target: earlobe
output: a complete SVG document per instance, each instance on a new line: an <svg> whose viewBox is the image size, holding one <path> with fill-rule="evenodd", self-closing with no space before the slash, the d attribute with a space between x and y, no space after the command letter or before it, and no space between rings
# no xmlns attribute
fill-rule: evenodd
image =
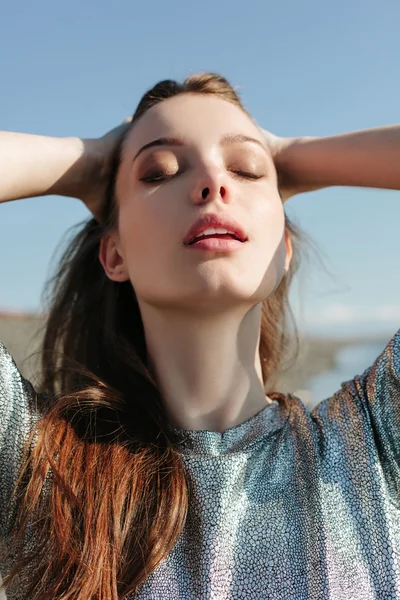
<svg viewBox="0 0 400 600"><path fill-rule="evenodd" d="M293 253L293 251L290 233L288 229L285 229L285 239L286 251L285 266L285 270L286 274L289 271L292 257Z"/></svg>
<svg viewBox="0 0 400 600"><path fill-rule="evenodd" d="M126 268L124 259L117 246L117 242L115 238L115 234L112 232L104 235L100 242L99 259L108 278L113 281L118 282L123 282L128 280L129 276Z"/></svg>

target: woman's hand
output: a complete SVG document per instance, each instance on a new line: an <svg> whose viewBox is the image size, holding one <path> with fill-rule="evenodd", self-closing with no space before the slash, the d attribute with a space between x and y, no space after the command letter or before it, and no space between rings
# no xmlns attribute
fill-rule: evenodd
<svg viewBox="0 0 400 600"><path fill-rule="evenodd" d="M106 197L106 192L111 170L113 157L116 149L122 138L131 125L132 118L128 118L120 125L114 128L98 139L89 139L83 140L84 150L83 158L85 164L83 180L77 190L77 197L84 202L87 207L98 220L101 218L102 211Z"/></svg>
<svg viewBox="0 0 400 600"><path fill-rule="evenodd" d="M0 131L0 203L26 198L49 195L59 195L77 198L82 200L95 217L100 220L111 169L113 156L117 147L130 125L131 119L127 119L124 123L110 131L100 138L83 140L76 137L60 138L12 132Z"/></svg>
<svg viewBox="0 0 400 600"><path fill-rule="evenodd" d="M295 194L308 192L332 186L353 186L400 190L400 124L363 130L333 136L323 137L279 138L267 131L262 130L273 157L278 175L278 185L284 201Z"/></svg>
<svg viewBox="0 0 400 600"><path fill-rule="evenodd" d="M305 191L313 191L325 186L315 185L299 185L291 171L291 156L293 149L301 145L305 138L286 138L280 137L262 128L262 133L269 149L276 168L278 180L278 189L283 202L285 202L292 196Z"/></svg>
<svg viewBox="0 0 400 600"><path fill-rule="evenodd" d="M285 153L296 141L296 138L284 138L276 135L265 129L261 129L264 138L270 151L276 169L278 181L278 188L282 201L286 202L289 198L297 193L297 191L290 179L290 174L287 169L284 161Z"/></svg>

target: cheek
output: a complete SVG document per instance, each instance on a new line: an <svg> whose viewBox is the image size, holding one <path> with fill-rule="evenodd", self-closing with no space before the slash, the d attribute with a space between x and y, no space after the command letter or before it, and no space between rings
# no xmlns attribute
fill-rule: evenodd
<svg viewBox="0 0 400 600"><path fill-rule="evenodd" d="M151 202L143 202L135 201L135 203L125 204L120 207L118 226L121 241L125 257L129 260L129 255L137 255L137 252L141 256L155 245L160 243L166 235L166 226L165 219L157 216L152 208Z"/></svg>
<svg viewBox="0 0 400 600"><path fill-rule="evenodd" d="M169 262L177 233L172 211L164 210L162 206L149 197L143 200L135 198L135 203L121 205L119 215L119 234L123 258L131 281L136 291L140 292L142 288L154 284L155 278L158 282L169 267Z"/></svg>
<svg viewBox="0 0 400 600"><path fill-rule="evenodd" d="M118 200L118 230L121 243L121 250L125 261L129 267L137 261L135 257L147 255L152 239L158 239L160 234L158 221L154 216L152 208L154 204L151 197L146 197L134 187L132 179L132 175L123 163L120 169L119 176L116 187L116 193Z"/></svg>
<svg viewBox="0 0 400 600"><path fill-rule="evenodd" d="M265 202L257 203L251 216L251 223L253 224L257 246L260 246L268 254L279 249L284 238L285 222L285 217L282 203L277 193L269 196Z"/></svg>
<svg viewBox="0 0 400 600"><path fill-rule="evenodd" d="M248 272L255 281L258 282L257 291L254 297L259 301L265 300L276 289L280 282L284 273L286 253L285 234L285 217L282 204L278 194L270 194L265 202L257 203L251 216L251 222L254 228L254 232L252 253L252 265Z"/></svg>

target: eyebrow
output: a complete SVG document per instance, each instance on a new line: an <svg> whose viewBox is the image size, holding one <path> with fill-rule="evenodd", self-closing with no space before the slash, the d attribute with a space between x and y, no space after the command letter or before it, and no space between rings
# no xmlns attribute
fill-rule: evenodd
<svg viewBox="0 0 400 600"><path fill-rule="evenodd" d="M183 138L174 136L172 137L162 137L145 144L135 155L132 161L133 163L139 155L146 150L152 147L159 146L187 146L188 142ZM221 138L219 144L222 146L237 142L242 143L248 142L255 143L267 152L268 152L268 147L255 138L240 134L227 134Z"/></svg>

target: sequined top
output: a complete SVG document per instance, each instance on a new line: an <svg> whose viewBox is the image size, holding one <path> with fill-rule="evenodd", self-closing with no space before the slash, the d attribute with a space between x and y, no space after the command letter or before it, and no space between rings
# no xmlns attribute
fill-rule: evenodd
<svg viewBox="0 0 400 600"><path fill-rule="evenodd" d="M341 600L400 599L400 330L370 369L343 385L338 392L318 405L310 412L300 399L292 395L273 395L274 401L248 420L223 432L173 430L177 446L183 457L189 479L190 489L188 518L180 538L170 553L143 584L135 597L141 600ZM22 445L34 420L34 390L21 377L4 347L0 353L0 522L1 532L7 531L12 519L4 507L18 471ZM22 592L19 588L7 591L8 600L20 600ZM0 564L2 573L8 567Z"/></svg>

